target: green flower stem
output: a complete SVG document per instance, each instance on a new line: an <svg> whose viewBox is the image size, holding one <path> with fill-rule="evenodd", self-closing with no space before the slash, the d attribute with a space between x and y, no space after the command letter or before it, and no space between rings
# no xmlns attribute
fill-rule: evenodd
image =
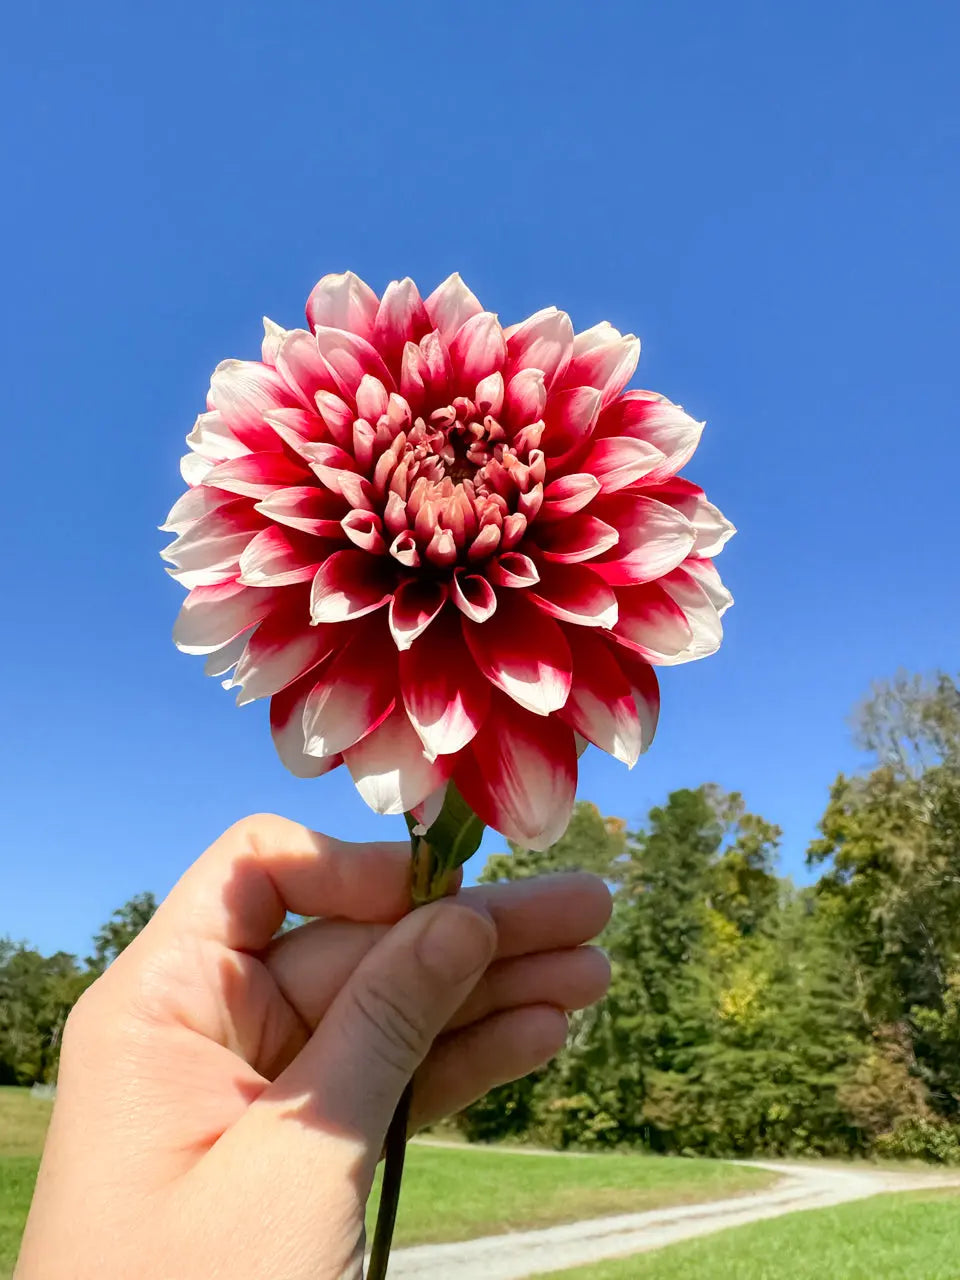
<svg viewBox="0 0 960 1280"><path fill-rule="evenodd" d="M413 1085L412 1079L404 1090L387 1132L384 1151L384 1175L367 1276L367 1280L382 1280L386 1277L399 1200L409 1124ZM438 900L447 893L454 868L444 866L431 843L423 837L411 832L411 896L413 908Z"/></svg>
<svg viewBox="0 0 960 1280"><path fill-rule="evenodd" d="M382 1280L386 1277L399 1200L404 1163L413 1087L412 1079L405 1088L391 1121L386 1137L384 1153L384 1171L377 1217L367 1276L367 1280Z"/></svg>

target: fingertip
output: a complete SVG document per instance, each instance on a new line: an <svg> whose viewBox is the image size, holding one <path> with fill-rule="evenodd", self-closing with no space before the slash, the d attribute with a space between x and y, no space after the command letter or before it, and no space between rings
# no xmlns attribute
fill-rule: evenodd
<svg viewBox="0 0 960 1280"><path fill-rule="evenodd" d="M497 931L492 916L481 904L470 904L454 899L445 899L422 909L422 927L415 945L421 962L428 970L450 983L463 983L487 967L497 948Z"/></svg>
<svg viewBox="0 0 960 1280"><path fill-rule="evenodd" d="M613 904L612 893L603 878L596 874L588 872L576 873L579 884L579 891L582 896L585 909L589 909L591 920L596 920L596 932L600 932L609 921L612 914Z"/></svg>
<svg viewBox="0 0 960 1280"><path fill-rule="evenodd" d="M607 953L603 948L596 946L585 946L580 949L583 955L583 963L585 967L587 979L593 984L595 992L590 998L589 1004L601 999L607 992L611 983L612 971L611 963Z"/></svg>
<svg viewBox="0 0 960 1280"><path fill-rule="evenodd" d="M569 1031L568 1015L554 1005L533 1005L517 1011L519 1025L518 1030L524 1041L530 1066L525 1069L532 1070L547 1064L565 1045Z"/></svg>

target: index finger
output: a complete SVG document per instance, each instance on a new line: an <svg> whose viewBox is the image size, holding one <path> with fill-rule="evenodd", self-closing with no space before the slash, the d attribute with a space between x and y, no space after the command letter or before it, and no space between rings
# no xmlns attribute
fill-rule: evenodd
<svg viewBox="0 0 960 1280"><path fill-rule="evenodd" d="M188 868L157 912L154 927L184 931L220 942L234 950L253 951L265 948L280 927L288 911L309 916L339 917L361 922L391 923L403 916L410 906L410 858L408 842L352 843L326 836L282 817L265 814L247 818L233 825Z"/></svg>

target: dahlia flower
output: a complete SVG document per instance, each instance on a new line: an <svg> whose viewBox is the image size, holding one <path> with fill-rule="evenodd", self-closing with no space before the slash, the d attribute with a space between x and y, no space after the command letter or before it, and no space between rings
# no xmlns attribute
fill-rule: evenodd
<svg viewBox="0 0 960 1280"><path fill-rule="evenodd" d="M482 822L528 847L545 848L563 833L574 801L579 749L589 741L631 766L652 740L660 704L654 668L712 654L721 640L721 614L731 602L712 561L733 529L695 484L676 475L695 451L703 426L660 394L625 389L638 363L639 341L604 322L576 335L568 315L551 307L505 329L455 273L424 300L410 278L391 283L381 297L350 272L323 277L307 300L307 328L286 330L266 319L261 361L226 360L213 372L206 408L191 431L181 473L189 487L162 527L178 537L163 553L188 594L176 624L174 640L185 652L208 655L207 671L238 691L238 704L269 697L273 739L282 762L296 775L312 778L345 763L364 799L379 813L435 813L449 779Z"/></svg>

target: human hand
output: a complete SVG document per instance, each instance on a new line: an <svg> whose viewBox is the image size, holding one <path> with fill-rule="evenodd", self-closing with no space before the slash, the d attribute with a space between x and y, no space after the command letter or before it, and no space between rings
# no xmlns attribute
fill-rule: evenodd
<svg viewBox="0 0 960 1280"><path fill-rule="evenodd" d="M409 898L409 853L407 844L346 845L278 817L249 818L229 830L185 874L144 931L82 998L66 1025L55 1109L16 1275L17 1280L333 1280L362 1275L364 1209L390 1119L409 1078L417 1070L411 1119L416 1127L459 1109L491 1088L539 1067L561 1048L567 1030L563 1010L581 1008L603 995L609 974L603 953L581 945L600 931L610 914L609 892L595 875L565 875L472 889L404 916ZM322 917L275 938L287 911Z"/></svg>

